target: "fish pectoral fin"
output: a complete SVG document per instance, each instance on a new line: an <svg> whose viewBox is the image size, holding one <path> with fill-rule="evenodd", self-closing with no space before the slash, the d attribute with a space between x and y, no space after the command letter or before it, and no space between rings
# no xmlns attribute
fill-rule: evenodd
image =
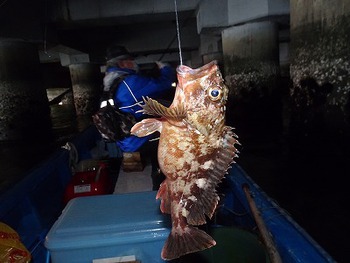
<svg viewBox="0 0 350 263"><path fill-rule="evenodd" d="M181 234L173 230L166 241L161 253L161 257L165 260L170 260L175 259L187 254L196 252L201 251L216 245L215 240L209 235L205 232L195 227L190 226L186 226Z"/></svg>
<svg viewBox="0 0 350 263"><path fill-rule="evenodd" d="M140 106L144 109L140 110L145 114L156 116L165 117L165 118L180 121L186 117L186 113L184 108L181 104L177 107L171 108L166 107L158 102L158 101L152 99L148 97L144 98L143 98L145 104Z"/></svg>
<svg viewBox="0 0 350 263"><path fill-rule="evenodd" d="M131 134L136 136L139 137L144 137L158 131L159 132L161 132L162 128L162 123L160 120L153 118L147 118L149 119L145 119L135 124L131 129Z"/></svg>

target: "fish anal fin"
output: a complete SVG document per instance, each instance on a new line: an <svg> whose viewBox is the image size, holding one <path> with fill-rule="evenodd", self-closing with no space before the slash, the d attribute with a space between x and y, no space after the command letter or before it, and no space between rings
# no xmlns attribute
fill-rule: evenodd
<svg viewBox="0 0 350 263"><path fill-rule="evenodd" d="M158 131L159 132L161 132L162 128L162 123L160 120L153 118L147 118L149 119L145 119L135 124L131 129L131 134L140 137L144 137Z"/></svg>
<svg viewBox="0 0 350 263"><path fill-rule="evenodd" d="M161 199L161 202L160 209L162 213L170 214L171 212L171 202L170 202L168 190L166 181L168 180L166 178L161 184L156 196L156 199Z"/></svg>
<svg viewBox="0 0 350 263"><path fill-rule="evenodd" d="M201 230L195 227L190 226L186 226L182 233L179 233L175 231L172 231L167 239L163 248L161 254L162 259L166 260L170 260L175 259L187 254L196 252L204 250L216 245L216 243L214 239L204 231Z"/></svg>

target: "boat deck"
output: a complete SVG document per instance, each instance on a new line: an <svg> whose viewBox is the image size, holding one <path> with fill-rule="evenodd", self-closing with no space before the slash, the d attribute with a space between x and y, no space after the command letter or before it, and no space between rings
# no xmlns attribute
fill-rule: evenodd
<svg viewBox="0 0 350 263"><path fill-rule="evenodd" d="M150 162L149 164L148 162L145 166L143 171L137 172L126 172L122 170L124 169L120 169L116 185L114 190L114 194L119 194L135 192L150 191L152 191L151 167L151 166Z"/></svg>

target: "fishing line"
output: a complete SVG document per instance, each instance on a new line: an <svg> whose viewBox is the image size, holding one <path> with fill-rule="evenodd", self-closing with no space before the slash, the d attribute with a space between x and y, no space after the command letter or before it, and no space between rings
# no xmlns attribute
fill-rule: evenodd
<svg viewBox="0 0 350 263"><path fill-rule="evenodd" d="M169 51L174 42L177 38L177 31L176 33L172 39L169 43L165 50L162 54L158 60L161 61L165 55L165 53ZM193 16L192 12L191 14L189 14L187 18L181 23L179 21L179 31L178 29L179 33L181 29L187 25L190 20L190 18L191 20Z"/></svg>
<svg viewBox="0 0 350 263"><path fill-rule="evenodd" d="M177 0L174 0L175 6L176 23L177 31L178 44L179 50L180 65L182 65L183 64L182 59L181 43L180 34L179 21L178 17L177 4Z"/></svg>

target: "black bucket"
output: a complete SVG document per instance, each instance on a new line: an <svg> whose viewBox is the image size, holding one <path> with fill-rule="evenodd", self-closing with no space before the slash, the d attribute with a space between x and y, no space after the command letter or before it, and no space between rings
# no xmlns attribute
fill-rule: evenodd
<svg viewBox="0 0 350 263"><path fill-rule="evenodd" d="M183 263L248 263L270 263L270 261L266 249L259 239L257 235L249 231L233 227L213 227L207 232L213 237L217 244L212 248L199 252L186 255L176 260L170 262Z"/></svg>

